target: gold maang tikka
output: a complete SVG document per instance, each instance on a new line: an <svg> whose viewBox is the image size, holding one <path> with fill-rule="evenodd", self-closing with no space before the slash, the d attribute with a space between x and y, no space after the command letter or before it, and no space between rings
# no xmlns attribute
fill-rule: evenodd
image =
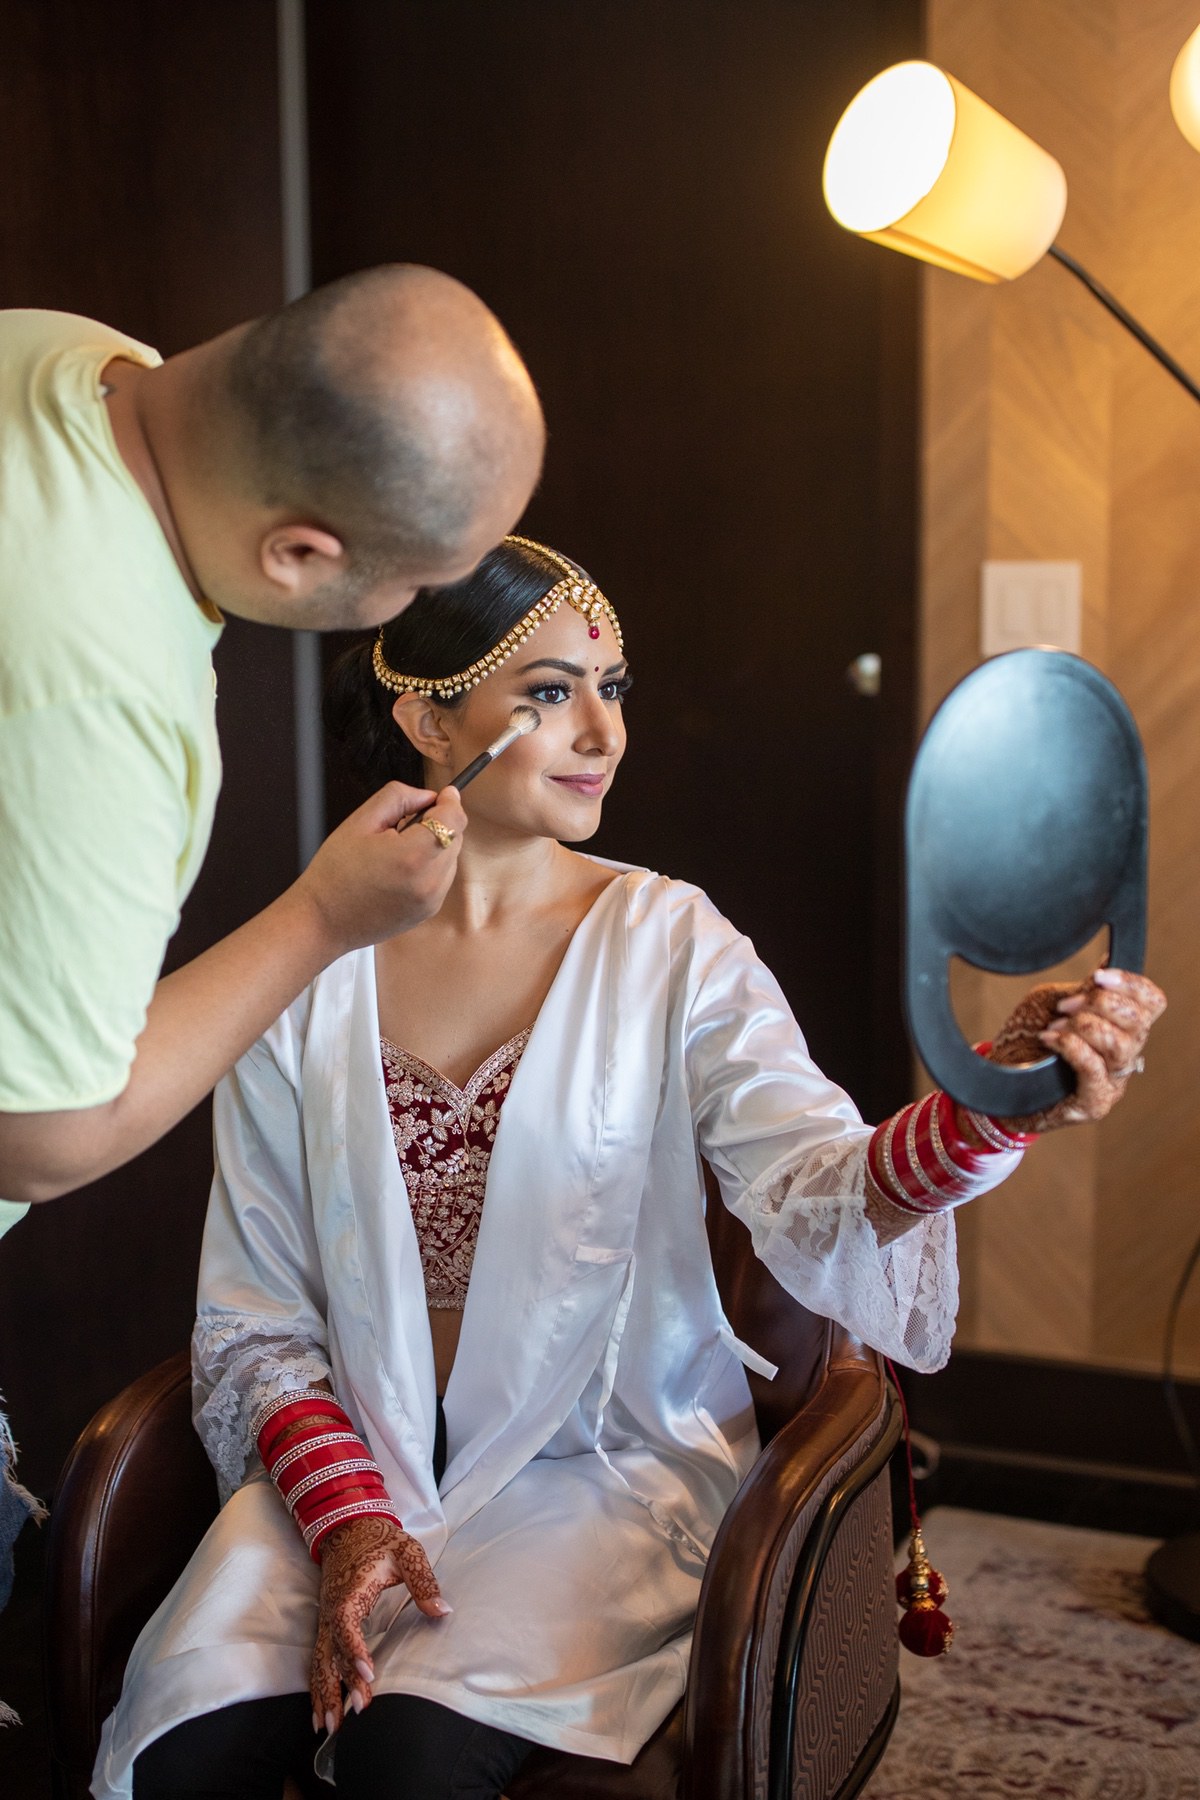
<svg viewBox="0 0 1200 1800"><path fill-rule="evenodd" d="M484 656L456 675L426 678L403 674L390 667L383 652L383 627L378 631L371 662L378 681L396 694L419 693L449 699L473 688L507 661L544 621L555 613L565 600L588 621L590 638L596 639L600 636L599 618L604 615L611 625L619 649L623 651L623 634L612 604L599 588L567 559L549 547L523 537L510 535L502 542L537 551L564 572L562 577Z"/></svg>

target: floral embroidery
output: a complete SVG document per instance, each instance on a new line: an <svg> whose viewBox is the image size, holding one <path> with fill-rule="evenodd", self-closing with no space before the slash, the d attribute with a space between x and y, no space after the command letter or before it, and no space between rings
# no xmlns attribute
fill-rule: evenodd
<svg viewBox="0 0 1200 1800"><path fill-rule="evenodd" d="M427 1302L430 1308L463 1309L476 1246L490 1160L503 1102L533 1027L524 1030L490 1056L461 1089L429 1065L382 1037L380 1043L393 1136L407 1188L422 1258Z"/></svg>

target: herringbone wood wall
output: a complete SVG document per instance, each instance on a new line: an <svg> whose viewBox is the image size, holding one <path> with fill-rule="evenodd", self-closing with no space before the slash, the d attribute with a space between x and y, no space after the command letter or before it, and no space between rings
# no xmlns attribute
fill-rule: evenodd
<svg viewBox="0 0 1200 1800"><path fill-rule="evenodd" d="M1200 1224L1200 962L1195 955L1200 899L1200 410L1061 268L1046 260L1018 283L991 289L932 269L925 272L923 529L920 666L924 717L978 658L979 565L984 558L1079 559L1084 570L1084 653L1113 678L1131 704L1146 743L1152 791L1150 970L1170 994L1170 1009L1156 1033L1147 1074L1106 1124L1039 1144L1014 1183L961 1217L965 1305L960 1346L1140 1368L1158 1361L1167 1302ZM1200 19L1196 0L928 0L927 52L1050 150L1066 169L1070 198L1060 240L1194 372L1200 372L1200 159L1175 129L1166 98L1173 57ZM964 971L958 994L964 1027L982 1037L1002 1018L1012 985ZM1200 1293L1193 1293L1181 1319L1180 1368L1200 1373Z"/></svg>

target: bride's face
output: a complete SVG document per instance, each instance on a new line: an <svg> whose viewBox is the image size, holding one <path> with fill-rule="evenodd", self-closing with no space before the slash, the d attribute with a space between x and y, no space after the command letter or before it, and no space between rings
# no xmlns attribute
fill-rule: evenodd
<svg viewBox="0 0 1200 1800"><path fill-rule="evenodd" d="M626 662L607 618L600 616L598 638L589 637L589 622L565 601L495 673L487 678L455 709L428 703L445 742L437 747L436 762L427 755L427 778L434 787L465 766L506 728L516 706L531 706L540 717L540 728L512 744L468 789L463 801L470 818L519 833L576 842L592 837L599 825L603 801L626 745L622 701L629 684Z"/></svg>

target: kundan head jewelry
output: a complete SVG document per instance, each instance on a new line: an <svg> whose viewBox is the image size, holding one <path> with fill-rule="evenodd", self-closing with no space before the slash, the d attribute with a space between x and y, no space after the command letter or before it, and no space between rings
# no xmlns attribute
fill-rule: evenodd
<svg viewBox="0 0 1200 1800"><path fill-rule="evenodd" d="M612 604L590 579L560 554L546 546L520 536L508 536L503 543L537 551L564 572L562 577L485 655L457 674L439 677L421 677L403 674L389 666L383 651L383 626L379 631L373 648L372 665L377 679L395 694L420 693L446 700L475 687L510 658L532 633L566 601L588 621L590 638L600 637L599 617L607 617L619 647L623 651L623 634Z"/></svg>

